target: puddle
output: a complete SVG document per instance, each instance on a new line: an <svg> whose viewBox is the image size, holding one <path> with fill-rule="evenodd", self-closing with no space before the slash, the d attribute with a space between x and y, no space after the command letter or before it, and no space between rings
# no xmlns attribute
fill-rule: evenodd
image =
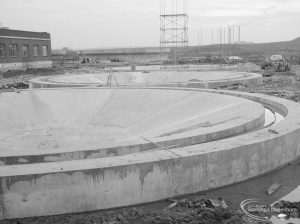
<svg viewBox="0 0 300 224"><path fill-rule="evenodd" d="M274 224L300 224L300 219L290 218L285 220L283 217L282 219L275 217L273 217L269 220Z"/></svg>
<svg viewBox="0 0 300 224"><path fill-rule="evenodd" d="M299 184L297 188L273 203L274 204L280 200L288 201L293 202L299 202L300 200L300 186ZM288 223L300 224L300 218L295 218L281 219L274 216L269 220L271 220L273 224L290 224Z"/></svg>

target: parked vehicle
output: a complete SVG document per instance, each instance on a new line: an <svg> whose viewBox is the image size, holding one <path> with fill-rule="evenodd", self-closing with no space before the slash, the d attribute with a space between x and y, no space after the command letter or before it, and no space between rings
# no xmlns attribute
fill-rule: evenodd
<svg viewBox="0 0 300 224"><path fill-rule="evenodd" d="M269 58L265 58L262 63L261 68L264 70L268 70L272 69L276 72L285 71L289 71L291 70L290 63L281 55L273 55Z"/></svg>

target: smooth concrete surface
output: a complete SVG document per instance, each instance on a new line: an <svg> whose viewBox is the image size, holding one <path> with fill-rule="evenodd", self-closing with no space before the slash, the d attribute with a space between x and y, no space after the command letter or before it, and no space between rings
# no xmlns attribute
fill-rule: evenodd
<svg viewBox="0 0 300 224"><path fill-rule="evenodd" d="M265 173L296 159L300 154L300 120L299 116L300 104L286 100L264 95L212 90L182 89L182 91L200 92L212 92L246 98L270 105L279 112L286 116L284 120L273 126L243 135L211 142L166 150L158 150L113 157L69 161L20 165L2 166L0 170L1 191L0 196L1 218L10 218L58 214L87 211L138 204L172 197L178 195L187 194L231 184Z"/></svg>
<svg viewBox="0 0 300 224"><path fill-rule="evenodd" d="M217 88L223 86L235 84L240 84L257 85L262 83L262 78L261 74L253 73L226 71L194 72L196 71L153 71L149 72L115 72L113 73L116 80L112 79L112 85L116 85L149 86L172 86L204 88ZM76 87L89 86L102 85L107 83L109 72L103 72L105 73L93 74L72 74L55 76L34 78L29 82L31 88L46 88L69 87Z"/></svg>
<svg viewBox="0 0 300 224"><path fill-rule="evenodd" d="M108 88L74 88L70 89L42 89L24 90L19 93L11 92L4 92L0 94L0 146L1 153L0 158L1 165L47 162L116 156L159 148L154 144L150 143L144 138L163 146L183 146L202 143L232 136L262 127L264 123L264 109L262 105L245 99L195 91L152 89Z"/></svg>

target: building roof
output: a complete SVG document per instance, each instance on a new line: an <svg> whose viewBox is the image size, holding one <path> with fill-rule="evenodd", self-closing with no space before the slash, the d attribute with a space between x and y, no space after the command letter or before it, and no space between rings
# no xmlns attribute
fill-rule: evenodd
<svg viewBox="0 0 300 224"><path fill-rule="evenodd" d="M50 39L50 34L46 32L38 32L26 31L16 30L6 29L0 28L0 37L14 37L21 38L19 37L26 38L37 38L46 39Z"/></svg>

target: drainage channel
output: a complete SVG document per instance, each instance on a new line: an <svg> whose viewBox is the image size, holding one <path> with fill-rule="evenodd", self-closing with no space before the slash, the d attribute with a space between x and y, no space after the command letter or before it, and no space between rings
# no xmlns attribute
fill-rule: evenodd
<svg viewBox="0 0 300 224"><path fill-rule="evenodd" d="M222 138L217 139L217 140L221 140L230 138L242 135L248 134L252 132L267 128L271 127L271 126L276 124L283 120L284 120L284 116L277 112L271 108L265 105L263 105L265 109L265 122L263 126L259 128L257 128L238 134L236 134ZM168 151L170 149L179 147L178 145L168 146L166 147L162 146L155 142L153 142L141 136L141 138L142 138L151 143L155 146L155 148L144 151L145 152L160 150L164 150ZM201 144L209 142L212 142L210 141L206 141L208 142L199 143ZM214 141L216 140L211 140Z"/></svg>
<svg viewBox="0 0 300 224"><path fill-rule="evenodd" d="M265 107L265 123L263 127L264 128L266 128L278 123L284 119L284 115L283 117L280 113L276 112L270 108L266 106Z"/></svg>

